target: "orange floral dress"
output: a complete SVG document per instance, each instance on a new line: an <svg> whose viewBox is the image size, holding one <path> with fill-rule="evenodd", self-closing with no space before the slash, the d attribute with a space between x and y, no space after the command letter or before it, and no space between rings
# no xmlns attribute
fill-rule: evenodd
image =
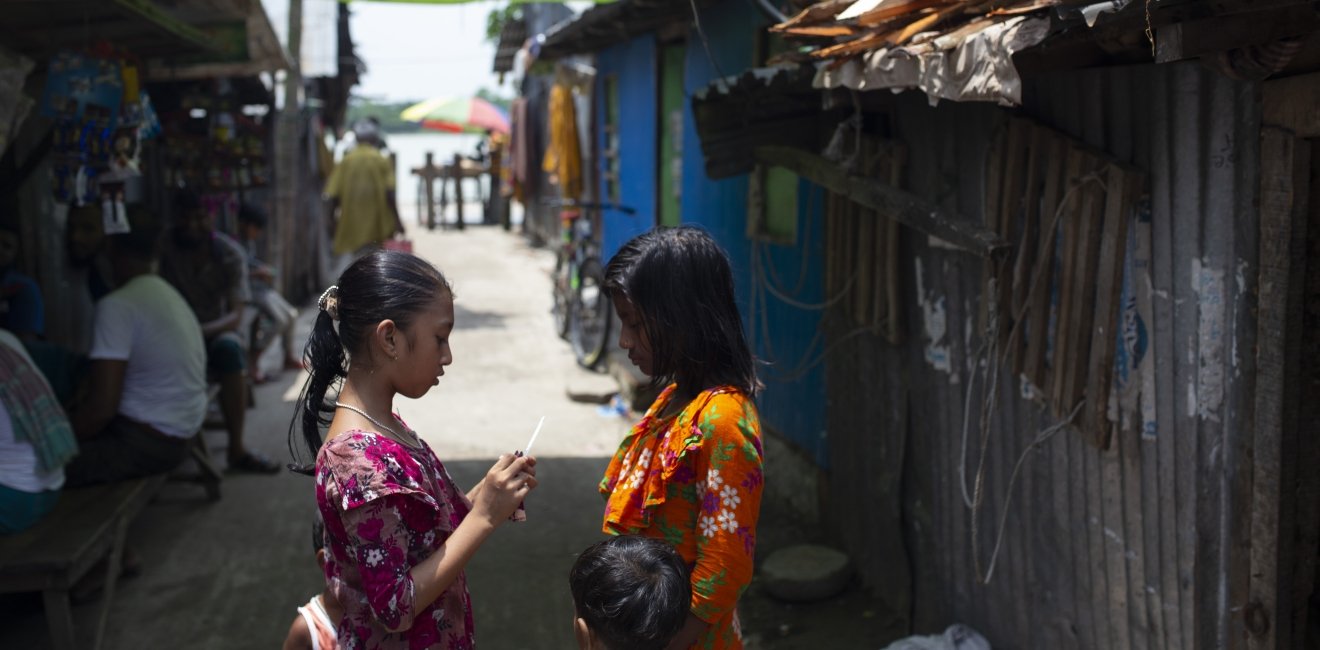
<svg viewBox="0 0 1320 650"><path fill-rule="evenodd" d="M735 387L720 387L704 391L686 405L678 415L660 419L677 386L667 387L621 444L598 487L607 500L603 529L608 534L637 534L666 541L675 547L692 569L692 614L711 625L706 634L692 647L707 650L741 649L743 645L735 610L737 601L752 579L756 527L763 486L762 444L757 410L751 400Z"/></svg>

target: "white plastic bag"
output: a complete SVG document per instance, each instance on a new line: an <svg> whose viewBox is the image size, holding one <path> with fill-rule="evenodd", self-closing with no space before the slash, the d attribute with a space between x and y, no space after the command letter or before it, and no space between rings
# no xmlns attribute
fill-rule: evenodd
<svg viewBox="0 0 1320 650"><path fill-rule="evenodd" d="M981 635L970 627L960 624L953 624L947 628L943 634L930 636L913 636L898 640L888 646L884 650L992 650L989 642Z"/></svg>

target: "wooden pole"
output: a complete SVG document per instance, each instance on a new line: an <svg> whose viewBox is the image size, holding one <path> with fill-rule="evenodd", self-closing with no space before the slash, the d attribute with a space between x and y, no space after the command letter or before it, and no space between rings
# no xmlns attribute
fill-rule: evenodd
<svg viewBox="0 0 1320 650"><path fill-rule="evenodd" d="M464 202L462 182L463 181L462 160L462 155L455 152L453 162L454 191L457 221L457 228L462 231L465 227L464 220Z"/></svg>
<svg viewBox="0 0 1320 650"><path fill-rule="evenodd" d="M429 230L434 230L436 226L436 215L434 197L434 175L432 174L434 162L434 157L433 152L428 151L425 155L425 168L423 176L424 182L424 193L426 204L426 222Z"/></svg>
<svg viewBox="0 0 1320 650"><path fill-rule="evenodd" d="M504 201L501 175L503 152L503 143L491 146L489 175L490 173L490 200L495 219L505 231L509 231L511 226L506 202Z"/></svg>
<svg viewBox="0 0 1320 650"><path fill-rule="evenodd" d="M284 103L276 122L275 152L275 217L270 224L270 264L280 270L281 291L286 295L293 295L291 281L297 274L293 273L294 256L287 253L296 249L294 238L298 236L297 209L299 179L300 101L302 80L299 68L301 47L302 0L289 0L288 46L292 65L286 72L284 83Z"/></svg>

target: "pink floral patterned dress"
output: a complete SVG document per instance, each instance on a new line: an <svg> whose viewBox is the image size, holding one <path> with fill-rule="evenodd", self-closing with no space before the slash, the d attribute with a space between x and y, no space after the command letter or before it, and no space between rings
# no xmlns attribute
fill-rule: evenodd
<svg viewBox="0 0 1320 650"><path fill-rule="evenodd" d="M414 615L415 587L409 570L439 549L472 508L434 453L423 441L421 449L412 449L376 432L354 430L338 435L323 446L316 459L317 506L325 522L326 582L344 609L344 618L337 623L340 646L346 649L423 649L468 650L474 648L474 625L465 574L461 573L437 600Z"/></svg>

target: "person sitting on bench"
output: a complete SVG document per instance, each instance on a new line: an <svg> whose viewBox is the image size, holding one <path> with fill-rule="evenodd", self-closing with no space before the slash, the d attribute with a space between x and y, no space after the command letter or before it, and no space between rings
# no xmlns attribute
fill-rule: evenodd
<svg viewBox="0 0 1320 650"><path fill-rule="evenodd" d="M244 322L243 315L251 294L245 255L237 243L225 235L214 230L211 217L198 195L188 190L181 190L174 196L174 213L160 262L160 275L179 291L202 324L208 367L220 384L219 402L228 435L228 466L231 471L275 473L281 469L279 464L248 449L244 445L245 419L248 396L245 347L239 332Z"/></svg>
<svg viewBox="0 0 1320 650"><path fill-rule="evenodd" d="M54 507L65 480L63 467L77 452L78 447L69 422L56 396L27 353L21 341L11 332L0 329L0 534L16 533L32 526Z"/></svg>
<svg viewBox="0 0 1320 650"><path fill-rule="evenodd" d="M199 432L207 411L206 353L200 325L182 295L152 270L159 251L160 231L157 220L144 209L134 205L128 209L133 232L108 236L109 255L117 288L96 305L86 390L71 414L74 431L81 441L81 450L64 470L70 487L139 477L171 471L188 455L188 441Z"/></svg>
<svg viewBox="0 0 1320 650"><path fill-rule="evenodd" d="M275 288L275 272L273 268L259 259L256 253L257 240L264 233L267 223L267 215L257 206L245 203L240 206L238 213L241 240L245 249L251 282L252 304L256 309L250 331L249 378L255 385L270 381L270 377L261 372L259 360L276 335L281 338L283 357L282 370L299 370L303 368L300 357L295 352L294 330L298 312ZM263 327L263 321L269 321L269 326ZM260 332L259 329L270 329L270 332Z"/></svg>

